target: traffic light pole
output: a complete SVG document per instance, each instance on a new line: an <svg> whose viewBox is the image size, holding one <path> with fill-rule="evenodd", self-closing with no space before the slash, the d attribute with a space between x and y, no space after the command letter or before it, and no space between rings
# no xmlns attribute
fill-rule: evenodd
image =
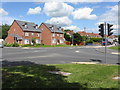
<svg viewBox="0 0 120 90"><path fill-rule="evenodd" d="M106 56L107 48L106 50L107 46L107 42L106 37L107 37L106 32L106 21L105 23L105 36L104 34L105 40L105 63L107 63L107 59Z"/></svg>

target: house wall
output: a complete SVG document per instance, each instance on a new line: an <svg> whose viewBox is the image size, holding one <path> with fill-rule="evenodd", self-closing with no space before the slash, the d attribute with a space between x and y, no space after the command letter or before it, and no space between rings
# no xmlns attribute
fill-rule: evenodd
<svg viewBox="0 0 120 90"><path fill-rule="evenodd" d="M6 42L11 44L14 43L14 37L11 36L11 34L16 34L20 36L21 37L23 37L24 34L23 31L16 22L17 21L14 21L10 28L8 32L8 35L5 40ZM23 43L23 42L22 41L22 43Z"/></svg>
<svg viewBox="0 0 120 90"><path fill-rule="evenodd" d="M42 30L42 33L41 33L42 35L41 36L42 36L41 38L42 38L42 42L44 45L57 45L57 42L56 43L52 43L52 40L55 38L58 42L60 39L63 39L64 40L64 34L62 34L62 37L60 37L60 35L61 33L55 33L55 37L52 34L54 34L53 32L50 31L49 28L46 27L44 24L42 24L40 25L40 28ZM57 35L58 34L58 35ZM64 42L64 41L63 41ZM64 44L64 43L63 44Z"/></svg>
<svg viewBox="0 0 120 90"><path fill-rule="evenodd" d="M8 32L8 35L6 39L5 40L6 42L11 44L15 42L14 39L15 38L11 36L11 34L15 34L21 37L22 37L22 41L18 41L18 43L24 45L25 44L24 41L25 39L29 39L31 45L32 39L33 38L40 39L41 35L41 33L39 32L33 32L23 31L19 25L18 25L16 21L14 21L10 28ZM28 32L29 34L29 36L25 36L25 32ZM37 33L39 33L40 34L38 38ZM30 35L33 33L34 33L34 35Z"/></svg>
<svg viewBox="0 0 120 90"><path fill-rule="evenodd" d="M30 32L27 31L24 31L24 37L22 38L27 39L29 39L31 45L32 41L32 38L40 39L41 41L41 33L40 32L32 32L28 31ZM28 36L25 36L25 33L27 32L28 34ZM39 34L39 36L38 38L37 33ZM34 33L34 35L31 34Z"/></svg>
<svg viewBox="0 0 120 90"><path fill-rule="evenodd" d="M50 30L43 24L41 24L39 28L40 28L41 31L42 29L41 38L42 42L40 43L43 43L45 45L52 45L51 39L53 39L51 37L52 35Z"/></svg>

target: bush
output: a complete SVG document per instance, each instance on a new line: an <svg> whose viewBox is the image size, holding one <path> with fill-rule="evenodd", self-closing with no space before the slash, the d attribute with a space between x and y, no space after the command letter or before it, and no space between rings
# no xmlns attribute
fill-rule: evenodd
<svg viewBox="0 0 120 90"><path fill-rule="evenodd" d="M93 40L86 40L86 43L93 43Z"/></svg>
<svg viewBox="0 0 120 90"><path fill-rule="evenodd" d="M27 44L23 45L23 47L29 47L33 45L30 44Z"/></svg>
<svg viewBox="0 0 120 90"><path fill-rule="evenodd" d="M19 44L17 43L13 43L13 46L11 47L19 47Z"/></svg>
<svg viewBox="0 0 120 90"><path fill-rule="evenodd" d="M4 46L9 47L19 47L19 44L17 43L10 44L8 43L4 43Z"/></svg>

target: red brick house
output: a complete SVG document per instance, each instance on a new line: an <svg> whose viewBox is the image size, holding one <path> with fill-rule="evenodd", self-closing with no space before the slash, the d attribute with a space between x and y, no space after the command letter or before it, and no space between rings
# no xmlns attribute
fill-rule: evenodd
<svg viewBox="0 0 120 90"><path fill-rule="evenodd" d="M10 43L15 43L16 42L23 45L26 44L32 44L32 38L36 38L36 43L40 44L41 42L41 31L38 26L37 24L29 22L24 21L14 20L8 32L8 35L5 40L6 42L12 44Z"/></svg>
<svg viewBox="0 0 120 90"><path fill-rule="evenodd" d="M62 28L57 26L57 25L48 24L46 23L42 23L39 28L40 28L41 32L42 30L41 34L41 38L42 42L40 43L43 43L45 45L55 45L64 44L64 33Z"/></svg>
<svg viewBox="0 0 120 90"><path fill-rule="evenodd" d="M93 37L102 37L98 34L96 33L89 33L82 31L84 32L76 32L78 33L82 36Z"/></svg>

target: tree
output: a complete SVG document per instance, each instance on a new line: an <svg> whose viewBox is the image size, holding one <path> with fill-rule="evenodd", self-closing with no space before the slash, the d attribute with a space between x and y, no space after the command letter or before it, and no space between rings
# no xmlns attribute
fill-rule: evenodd
<svg viewBox="0 0 120 90"><path fill-rule="evenodd" d="M120 35L118 35L118 42L120 45Z"/></svg>
<svg viewBox="0 0 120 90"><path fill-rule="evenodd" d="M8 31L10 27L9 25L5 24L6 25L2 25L2 39L5 39L7 37L8 33Z"/></svg>
<svg viewBox="0 0 120 90"><path fill-rule="evenodd" d="M64 36L64 37L66 41L70 41L71 43L72 39L73 38L69 37L71 36L65 33Z"/></svg>
<svg viewBox="0 0 120 90"><path fill-rule="evenodd" d="M83 39L81 35L77 33L74 33L73 36L73 42L74 44L78 44L83 41Z"/></svg>

